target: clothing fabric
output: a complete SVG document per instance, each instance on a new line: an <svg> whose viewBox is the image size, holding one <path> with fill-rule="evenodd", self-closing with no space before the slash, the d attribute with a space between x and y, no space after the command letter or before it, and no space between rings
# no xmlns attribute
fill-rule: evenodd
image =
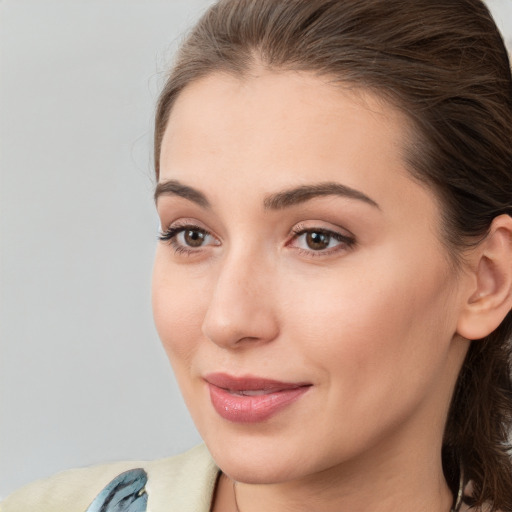
<svg viewBox="0 0 512 512"><path fill-rule="evenodd" d="M47 479L36 481L14 492L0 504L0 512L85 512L96 497L117 475L131 469L141 468L146 471L148 478L146 489L148 496L147 512L209 512L210 510L219 470L205 446L201 445L185 453L174 457L145 462L137 461L121 462L65 471Z"/></svg>

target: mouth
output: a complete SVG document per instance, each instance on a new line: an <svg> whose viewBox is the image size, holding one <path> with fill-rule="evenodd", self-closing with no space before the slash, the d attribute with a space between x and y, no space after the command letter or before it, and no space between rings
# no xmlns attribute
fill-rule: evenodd
<svg viewBox="0 0 512 512"><path fill-rule="evenodd" d="M299 382L291 383L249 376L245 377L235 377L221 373L208 374L204 379L209 389L211 402L215 411L223 418L234 423L255 423L267 420L284 409L290 406L306 393L311 387L311 383Z"/></svg>

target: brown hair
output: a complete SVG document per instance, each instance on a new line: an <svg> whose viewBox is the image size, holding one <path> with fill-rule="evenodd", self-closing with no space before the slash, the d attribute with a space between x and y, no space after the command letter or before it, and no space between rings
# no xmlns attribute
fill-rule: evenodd
<svg viewBox="0 0 512 512"><path fill-rule="evenodd" d="M494 217L512 213L512 80L508 56L501 37L484 3L480 0L220 0L207 11L185 40L163 91L157 108L155 131L155 164L158 177L161 142L173 104L180 93L188 84L215 71L225 71L243 77L257 61L271 69L314 72L334 83L349 83L376 93L406 113L416 129L409 142L406 157L412 175L433 188L442 201L445 241L457 265L462 248L484 237ZM512 316L510 312L498 329L484 339L472 342L456 386L446 426L443 447L443 464L448 484L456 491L461 466L466 479L472 481L474 490L471 504L478 508L487 502L493 510L512 511L512 468L508 435L512 422L511 344Z"/></svg>

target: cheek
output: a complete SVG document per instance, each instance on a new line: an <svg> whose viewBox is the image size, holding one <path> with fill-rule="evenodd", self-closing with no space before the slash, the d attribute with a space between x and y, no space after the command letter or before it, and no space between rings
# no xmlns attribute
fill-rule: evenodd
<svg viewBox="0 0 512 512"><path fill-rule="evenodd" d="M197 348L197 342L208 303L207 294L200 280L192 279L184 272L167 262L164 251L158 248L153 272L152 289L152 298L153 314L156 328L168 357L174 368L181 363L189 364Z"/></svg>
<svg viewBox="0 0 512 512"><path fill-rule="evenodd" d="M344 272L311 286L304 282L295 288L295 296L302 296L301 300L289 303L290 321L289 336L302 356L304 367L316 369L314 373L323 392L323 407L333 421L327 422L325 426L327 437L337 438L347 436L356 441L366 442L376 425L381 433L397 427L418 405L434 399L431 390L436 389L446 361L452 333L450 316L446 304L449 287L439 268L427 273L408 272L401 264L392 270L389 266L376 264L361 277L354 277L355 272Z"/></svg>
<svg viewBox="0 0 512 512"><path fill-rule="evenodd" d="M427 376L417 369L425 367L425 373L433 370L432 366L441 363L454 331L456 322L448 306L453 285L446 276L446 264L436 255L425 262L419 273L418 259L409 265L398 255L390 252L374 254L375 258L356 269L348 266L323 276L300 280L289 278L288 316L290 329L294 331L292 337L307 355L325 369L330 379L349 378L353 384L359 383L367 388L370 382L388 382L401 376L415 380Z"/></svg>

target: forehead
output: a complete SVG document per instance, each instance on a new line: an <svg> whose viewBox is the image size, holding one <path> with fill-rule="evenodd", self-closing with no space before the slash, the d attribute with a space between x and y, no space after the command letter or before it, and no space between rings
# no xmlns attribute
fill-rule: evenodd
<svg viewBox="0 0 512 512"><path fill-rule="evenodd" d="M405 127L410 133L411 125L404 115L378 95L350 84L319 77L311 73L287 71L275 72L259 68L241 77L228 73L213 73L188 85L180 94L174 104L164 136L164 143L178 133L197 139L207 134L211 144L215 145L214 134L222 135L231 130L231 138L250 138L251 142L262 139L265 135L264 128L270 128L274 133L283 129L287 130L280 139L281 144L287 139L292 146L299 137L309 137L313 131L327 142L335 136L346 137L342 129L350 123L352 133L356 127L364 127L370 139L372 134L369 128L385 128L395 146L402 143ZM164 153L169 144L163 144Z"/></svg>
<svg viewBox="0 0 512 512"><path fill-rule="evenodd" d="M176 100L163 138L160 163L160 180L177 179L195 186L212 186L212 194L222 184L234 189L240 184L240 192L247 195L251 192L265 194L272 191L317 181L337 181L361 191L381 204L401 201L412 185L419 186L407 170L403 154L412 130L411 124L403 113L375 94L346 84L335 84L310 73L298 72L274 72L258 70L242 78L223 73L215 73L188 85ZM431 191L421 187L430 200L434 200ZM381 201L375 198L382 195Z"/></svg>

